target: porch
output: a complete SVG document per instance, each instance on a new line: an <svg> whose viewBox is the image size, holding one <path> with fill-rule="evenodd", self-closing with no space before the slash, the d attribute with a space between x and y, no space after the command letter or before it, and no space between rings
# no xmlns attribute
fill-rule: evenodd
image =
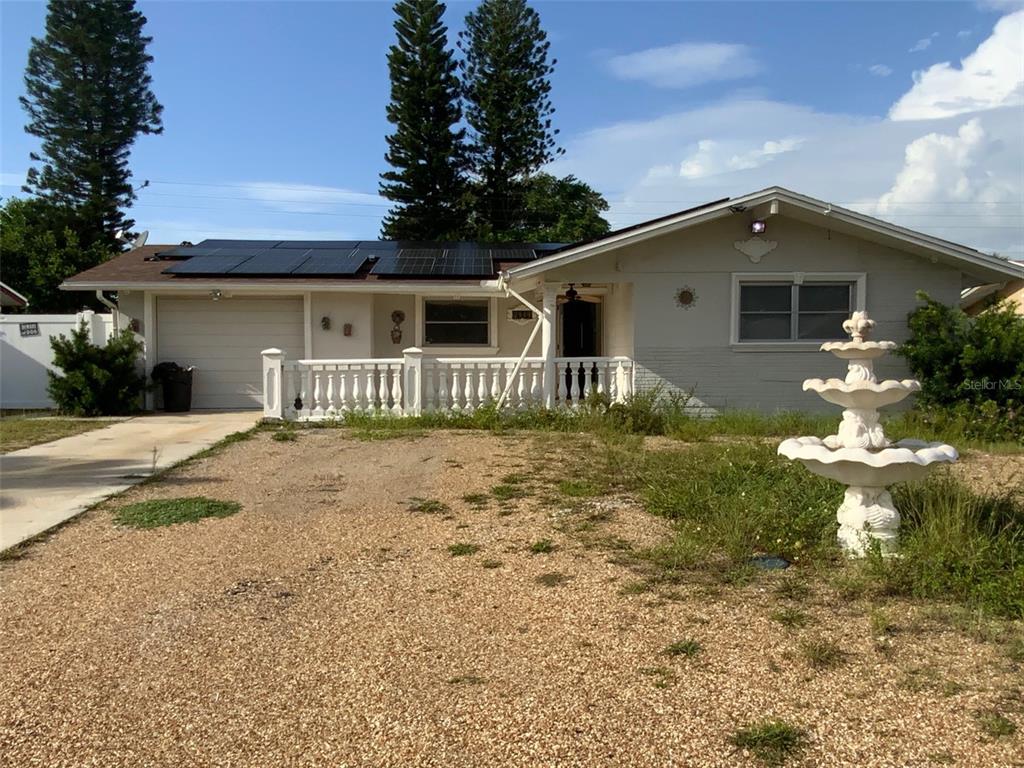
<svg viewBox="0 0 1024 768"><path fill-rule="evenodd" d="M283 351L274 348L263 351L263 410L265 418L299 421L342 419L349 414L372 414L396 416L413 416L434 412L470 413L482 407L517 409L542 408L577 409L590 398L597 397L608 403L623 403L633 392L634 362L628 357L485 357L431 357L416 347L405 349L401 358L367 359L286 360Z"/></svg>

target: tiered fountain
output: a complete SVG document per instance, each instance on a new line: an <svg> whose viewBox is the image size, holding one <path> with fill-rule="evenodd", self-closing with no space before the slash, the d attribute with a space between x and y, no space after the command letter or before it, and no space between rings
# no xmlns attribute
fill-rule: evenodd
<svg viewBox="0 0 1024 768"><path fill-rule="evenodd" d="M879 420L878 408L900 402L920 388L919 382L911 379L877 381L872 362L897 347L894 342L866 340L875 323L863 312L856 312L842 324L852 341L823 343L821 349L849 362L846 379L808 379L803 382L803 391L814 391L826 401L843 407L843 417L837 433L822 440L816 437L798 437L785 440L778 448L779 454L802 463L813 473L836 480L848 486L837 514L839 525L838 538L842 547L852 556L864 556L875 540L884 554L893 554L897 548L900 517L887 487L895 483L922 479L938 464L956 462L959 453L950 445L905 439L894 443L886 438Z"/></svg>

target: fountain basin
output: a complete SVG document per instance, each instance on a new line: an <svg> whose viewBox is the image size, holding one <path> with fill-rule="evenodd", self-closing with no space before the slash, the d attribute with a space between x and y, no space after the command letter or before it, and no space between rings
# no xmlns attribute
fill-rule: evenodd
<svg viewBox="0 0 1024 768"><path fill-rule="evenodd" d="M803 382L803 391L813 391L828 402L841 406L847 409L872 410L900 402L914 392L920 390L920 383L914 380L887 380L882 382L864 381L847 382L836 378L824 379L808 379Z"/></svg>
<svg viewBox="0 0 1024 768"><path fill-rule="evenodd" d="M916 440L902 440L884 449L846 448L829 448L818 437L799 437L785 440L779 445L778 453L792 460L799 461L815 474L835 480L846 485L873 488L883 488L895 483L922 480L938 464L955 462L959 457L956 449L940 442L928 442Z"/></svg>
<svg viewBox="0 0 1024 768"><path fill-rule="evenodd" d="M852 359L871 360L883 356L897 347L896 342L886 341L845 341L843 342L826 342L821 345L820 350L830 352L838 358L847 360Z"/></svg>

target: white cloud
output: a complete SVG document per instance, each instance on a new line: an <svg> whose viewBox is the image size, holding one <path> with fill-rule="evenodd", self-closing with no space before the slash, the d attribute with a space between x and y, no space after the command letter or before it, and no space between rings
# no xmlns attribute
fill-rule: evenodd
<svg viewBox="0 0 1024 768"><path fill-rule="evenodd" d="M931 132L910 142L905 149L903 165L891 187L874 206L865 206L866 212L886 218L895 218L899 223L912 228L928 227L929 223L943 218L957 227L955 241L996 239L1003 231L1017 229L1018 238L1022 227L1016 225L1024 211L1021 187L1008 175L1002 176L991 170L999 165L1003 146L988 135L980 117L975 117L960 125L955 133Z"/></svg>
<svg viewBox="0 0 1024 768"><path fill-rule="evenodd" d="M957 32L957 38L962 39L971 36L974 32L970 29L962 29Z"/></svg>
<svg viewBox="0 0 1024 768"><path fill-rule="evenodd" d="M26 172L0 172L0 187L7 188L13 188L19 190L26 180Z"/></svg>
<svg viewBox="0 0 1024 768"><path fill-rule="evenodd" d="M925 51L931 46L933 39L937 38L939 33L936 32L925 38L920 39L910 48L908 52L912 53Z"/></svg>
<svg viewBox="0 0 1024 768"><path fill-rule="evenodd" d="M871 74L881 77L887 77L891 75L893 71L892 68L884 64L874 64L869 67L868 70Z"/></svg>
<svg viewBox="0 0 1024 768"><path fill-rule="evenodd" d="M238 185L245 196L263 203L276 210L301 213L314 213L335 211L339 205L365 207L370 211L383 214L389 204L387 200L375 194L360 192L343 188L303 184L292 184L277 182L245 182Z"/></svg>
<svg viewBox="0 0 1024 768"><path fill-rule="evenodd" d="M607 63L612 74L621 79L641 81L660 88L688 88L706 82L738 79L750 76L760 71L761 66L747 45L727 43L681 43L611 57Z"/></svg>
<svg viewBox="0 0 1024 768"><path fill-rule="evenodd" d="M749 143L737 142L722 143L709 139L698 140L695 151L680 162L678 176L689 179L696 179L717 174L756 168L768 162L776 155L793 151L801 145L804 140L790 137L775 141L769 140L758 146L750 147Z"/></svg>
<svg viewBox="0 0 1024 768"><path fill-rule="evenodd" d="M894 104L888 116L894 120L913 120L941 118L1005 106L1024 104L1024 10L1002 17L997 23L991 36L981 43L975 51L963 59L959 70L946 62L935 65L922 72L914 73L914 86Z"/></svg>

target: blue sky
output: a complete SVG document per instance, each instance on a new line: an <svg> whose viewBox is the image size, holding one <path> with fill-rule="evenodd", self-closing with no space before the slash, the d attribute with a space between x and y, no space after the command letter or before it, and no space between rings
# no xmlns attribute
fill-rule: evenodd
<svg viewBox="0 0 1024 768"><path fill-rule="evenodd" d="M602 191L612 204L613 225L629 224L703 200L744 193L776 182L957 240L1022 258L1024 209L1021 12L1013 2L679 3L537 2L558 63L553 81L557 124L567 153L550 170L576 174ZM164 107L165 134L140 139L131 160L135 179L152 181L133 210L138 227L151 230L152 243L209 237L375 237L386 204L376 196L378 175L384 167L388 88L385 53L394 36L389 2L165 2L139 2L152 36L154 90ZM3 195L16 194L35 141L23 132L24 115L17 102L30 38L43 32L43 3L3 1L2 12L2 151ZM453 37L473 3L449 3L447 18Z"/></svg>

